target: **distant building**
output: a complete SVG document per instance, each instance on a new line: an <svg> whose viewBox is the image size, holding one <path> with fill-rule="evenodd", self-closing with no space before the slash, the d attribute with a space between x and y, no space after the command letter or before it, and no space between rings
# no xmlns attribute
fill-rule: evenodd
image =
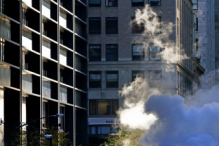
<svg viewBox="0 0 219 146"><path fill-rule="evenodd" d="M97 140L100 142L109 134L114 132L113 124L116 120L116 111L123 103L123 99L118 94L118 90L135 79L136 76L141 76L147 79L151 87L157 87L164 91L168 91L174 94L179 94L184 96L189 93L192 93L194 84L199 84L199 76L204 72L204 68L199 65L198 58L195 58L196 51L195 42L195 19L193 11L193 5L191 0L117 0L107 0L103 1L99 0L88 0L88 22L89 26L88 30L89 38L88 42L89 60L88 67L89 75L88 80L89 88L88 92L89 104L89 130L90 144L94 144ZM162 65L165 64L157 54L161 51L161 48L152 45L148 48L143 48L143 42L141 34L145 29L130 23L135 16L135 10L144 8L145 4L149 4L158 15L161 22L167 23L170 22L174 24L173 31L170 37L171 41L175 42L178 48L176 51L176 55L185 53L188 58L183 61L180 57L176 64L172 64L172 71L168 73ZM172 82L168 84L170 80Z"/></svg>
<svg viewBox="0 0 219 146"><path fill-rule="evenodd" d="M35 119L46 117L62 112L65 116L61 118L45 118L39 122L35 122L29 125L26 129L31 131L30 126L35 125L39 130L49 126L53 126L68 133L68 138L76 145L87 145L87 52L86 13L87 9L85 0L0 0L0 117L5 123L0 126L0 145L10 145L14 139L13 135L15 131L15 127L19 126L21 122L27 123Z"/></svg>

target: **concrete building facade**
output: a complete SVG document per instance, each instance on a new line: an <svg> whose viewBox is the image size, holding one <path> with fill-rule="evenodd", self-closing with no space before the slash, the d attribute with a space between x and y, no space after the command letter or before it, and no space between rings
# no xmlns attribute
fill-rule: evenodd
<svg viewBox="0 0 219 146"><path fill-rule="evenodd" d="M192 7L192 0L113 0L88 0L88 25L89 23L88 34L89 39L88 44L89 59L88 68L89 74L88 81L89 87L88 91L89 105L89 133L91 145L95 141L101 141L100 139L109 134L114 132L114 127L113 126L116 121L116 110L123 105L123 98L118 95L118 91L126 84L128 84L133 81L136 75L141 76L147 79L151 87L156 87L174 94L179 94L184 96L189 93L192 93L194 84L199 82L198 76L204 72L204 68L200 66L196 58L193 57L196 52L194 45L195 39L195 19ZM156 49L155 53L152 48L143 48L143 44L145 40L142 39L142 34L143 32L141 27L133 28L135 26L131 22L135 16L136 9L143 9L146 4L149 4L151 8L155 11L160 18L161 22L173 24L173 31L170 37L170 41L175 42L176 49L175 51L176 55L185 54L188 59L183 59L179 57L177 63L171 64L171 72L164 67L166 62L157 56L156 53L160 53L161 48ZM171 80L170 84L167 83Z"/></svg>
<svg viewBox="0 0 219 146"><path fill-rule="evenodd" d="M27 123L28 127L21 129L28 132L32 131L31 127L35 127L39 132L48 127L54 127L59 130L63 130L68 133L67 138L75 145L87 145L87 34L86 30L87 24L86 19L87 5L86 0L22 0L18 1L8 0L0 0L0 120L6 123L0 125L0 145L11 145L15 138L14 135L16 131L16 127L21 126L20 123ZM64 114L64 117L55 118L57 114Z"/></svg>
<svg viewBox="0 0 219 146"><path fill-rule="evenodd" d="M200 60L200 64L206 69L205 75L208 77L208 82L214 84L215 82L215 69L216 65L215 62L217 54L215 48L216 43L215 30L215 12L218 11L214 8L218 5L216 5L214 0L209 1L201 0L192 0L196 3L194 4L193 9L195 13L197 18L196 19L197 24L196 25L196 43L198 47L196 58L197 56Z"/></svg>

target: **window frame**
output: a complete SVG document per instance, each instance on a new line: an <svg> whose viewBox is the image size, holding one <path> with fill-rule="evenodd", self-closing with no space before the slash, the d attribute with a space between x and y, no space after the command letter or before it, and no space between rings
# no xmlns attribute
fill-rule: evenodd
<svg viewBox="0 0 219 146"><path fill-rule="evenodd" d="M144 78L145 77L145 73L144 70L132 70L132 81L134 81L136 77L140 77ZM136 74L136 75L135 76L135 74ZM141 76L141 74L142 74L142 75Z"/></svg>
<svg viewBox="0 0 219 146"><path fill-rule="evenodd" d="M105 52L106 54L105 53L106 57L106 61L118 61L118 44L106 44L106 50ZM108 55L111 55L114 54L116 55L115 58L117 59L114 60L110 59L113 58ZM109 52L108 53L109 49L115 49L117 51L114 52ZM117 46L114 48L109 47L108 49L107 45L108 46L112 45L110 46ZM116 54L114 53L116 52ZM112 51L113 50L111 50L111 51Z"/></svg>
<svg viewBox="0 0 219 146"><path fill-rule="evenodd" d="M106 71L105 77L106 83L106 88L118 88L119 86L119 72L117 71ZM113 80L111 79L109 80L107 75L113 75L111 74L116 74L117 75L117 79ZM114 85L111 85L112 84Z"/></svg>
<svg viewBox="0 0 219 146"><path fill-rule="evenodd" d="M97 88L101 88L101 82L102 80L101 75L101 71L89 71L89 88L93 89L94 87L94 89ZM94 84L99 84L97 85L91 85L92 80L91 79L91 75L93 74L101 76L99 77L101 78L97 80L97 78L95 81L95 78L93 82L97 82Z"/></svg>
<svg viewBox="0 0 219 146"><path fill-rule="evenodd" d="M132 61L144 61L145 57L145 52L143 44L132 44ZM134 48L133 47L138 45L138 46L142 46L142 55L138 55L139 57L138 58L134 56L138 56L136 55L134 55ZM140 51L139 53L141 53Z"/></svg>
<svg viewBox="0 0 219 146"><path fill-rule="evenodd" d="M105 34L109 35L114 34L118 34L118 17L106 17L105 20ZM109 30L108 28L107 30L108 25L111 26L113 25L108 24L109 22L107 24L107 21L116 21L117 25L116 23L116 28L115 33L110 31ZM112 29L113 28L109 27L110 28Z"/></svg>
<svg viewBox="0 0 219 146"><path fill-rule="evenodd" d="M148 4L151 6L161 6L161 0L148 0ZM158 4L151 4L151 2L158 2Z"/></svg>
<svg viewBox="0 0 219 146"><path fill-rule="evenodd" d="M90 99L89 102L89 115L92 116L116 116L116 111L118 111L119 107L119 99L117 98L115 99ZM99 114L99 110L100 110L98 107L98 103L102 101L105 101L109 103L109 109L110 107L109 112L109 114ZM91 108L91 103L94 104L94 113L91 113L91 109L90 106ZM114 107L117 107L117 109L114 109Z"/></svg>
<svg viewBox="0 0 219 146"><path fill-rule="evenodd" d="M88 22L89 20L89 31L89 35L100 35L101 33L101 17L89 17ZM100 21L97 23L100 23L99 27L96 28L99 28L99 30L95 32L92 32L91 29L92 24L91 26L90 23L91 24L91 20L92 20L96 21L94 20L98 21L96 20Z"/></svg>
<svg viewBox="0 0 219 146"><path fill-rule="evenodd" d="M101 61L101 52L102 54L101 49L101 44L89 44L89 61L93 61L91 62L96 61ZM98 46L99 48L99 52L100 50L99 55L100 56L92 56L94 57L92 60L91 57L91 48L92 50L91 46ZM92 49L96 49L98 48L94 48ZM97 59L94 58L98 57ZM97 51L97 53L98 53L98 52Z"/></svg>
<svg viewBox="0 0 219 146"><path fill-rule="evenodd" d="M194 2L194 0L192 0L192 9L194 10L198 10L198 4L198 0L196 0L197 2ZM196 8L193 7L196 6Z"/></svg>
<svg viewBox="0 0 219 146"><path fill-rule="evenodd" d="M89 0L88 4L90 8L91 7L101 7L101 1L102 0L98 0L100 1L100 3L95 5L90 4L90 1L92 0Z"/></svg>
<svg viewBox="0 0 219 146"><path fill-rule="evenodd" d="M118 7L118 0L113 0L117 2L115 2L116 4L117 5L109 6L109 3L111 0L105 0L105 7ZM108 1L108 5L107 6L107 1Z"/></svg>

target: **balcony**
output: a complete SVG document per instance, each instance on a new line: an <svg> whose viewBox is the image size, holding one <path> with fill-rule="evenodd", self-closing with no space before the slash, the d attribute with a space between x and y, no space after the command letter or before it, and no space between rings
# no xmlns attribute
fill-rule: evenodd
<svg viewBox="0 0 219 146"><path fill-rule="evenodd" d="M22 46L27 49L30 50L32 50L32 36L31 32L23 31L22 38Z"/></svg>
<svg viewBox="0 0 219 146"><path fill-rule="evenodd" d="M51 9L50 2L48 2L44 0L43 0L42 11L42 15L48 18L52 17L51 16Z"/></svg>
<svg viewBox="0 0 219 146"><path fill-rule="evenodd" d="M32 7L32 0L23 0L21 1L27 5L27 6Z"/></svg>

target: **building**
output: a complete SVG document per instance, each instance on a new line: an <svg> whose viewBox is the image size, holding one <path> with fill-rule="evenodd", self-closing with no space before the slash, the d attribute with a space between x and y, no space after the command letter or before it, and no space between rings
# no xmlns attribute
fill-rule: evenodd
<svg viewBox="0 0 219 146"><path fill-rule="evenodd" d="M208 85L216 83L215 82L215 70L216 66L215 62L218 55L217 56L217 51L215 50L215 46L217 43L215 35L215 12L218 10L213 7L216 7L217 5L214 0L209 1L201 0L193 0L194 4L193 9L196 15L196 41L198 48L196 57L200 59L200 63L206 70L205 74L203 74L207 77L206 84L208 81Z"/></svg>
<svg viewBox="0 0 219 146"><path fill-rule="evenodd" d="M118 90L122 88L126 84L130 83L137 75L142 76L147 79L151 87L158 87L164 91L170 92L174 94L179 94L184 96L189 93L192 93L194 84L199 84L199 76L204 72L204 68L198 64L198 59L194 57L197 48L193 45L195 42L195 22L193 10L193 5L191 0L108 0L88 0L88 15L89 27L88 38L89 62L88 64L89 78L88 82L89 86L88 92L89 104L89 131L90 143L93 144L98 140L99 142L109 134L114 132L115 128L113 126L116 120L116 110L122 105L123 99L118 94ZM149 4L157 14L161 22L171 22L173 25L173 31L170 37L171 41L176 43L176 55L185 54L189 58L183 59L179 57L177 63L172 64L172 68L171 72L162 67L166 63L157 54L163 49L152 45L147 48L144 48L141 32L142 34L145 29L130 23L135 16L135 12L138 8L143 9L145 4ZM167 84L170 80L171 84Z"/></svg>
<svg viewBox="0 0 219 146"><path fill-rule="evenodd" d="M214 15L215 19L213 20L215 20L214 25L215 23L214 27L215 31L215 65L216 73L215 71L216 81L218 84L219 80L219 2L218 0L214 0Z"/></svg>
<svg viewBox="0 0 219 146"><path fill-rule="evenodd" d="M13 140L12 134L14 133L16 127L20 125L20 122L28 123L38 119L39 122L33 122L26 128L27 132L31 130L30 126L34 125L39 130L46 128L48 126L52 126L69 133L68 138L72 141L74 145L87 145L87 53L86 10L87 12L86 0L22 0L18 1L10 0L0 0L0 119L6 122L0 126L0 145L10 145ZM63 113L65 117L55 118L47 118L39 119L43 117L49 117L58 113Z"/></svg>

